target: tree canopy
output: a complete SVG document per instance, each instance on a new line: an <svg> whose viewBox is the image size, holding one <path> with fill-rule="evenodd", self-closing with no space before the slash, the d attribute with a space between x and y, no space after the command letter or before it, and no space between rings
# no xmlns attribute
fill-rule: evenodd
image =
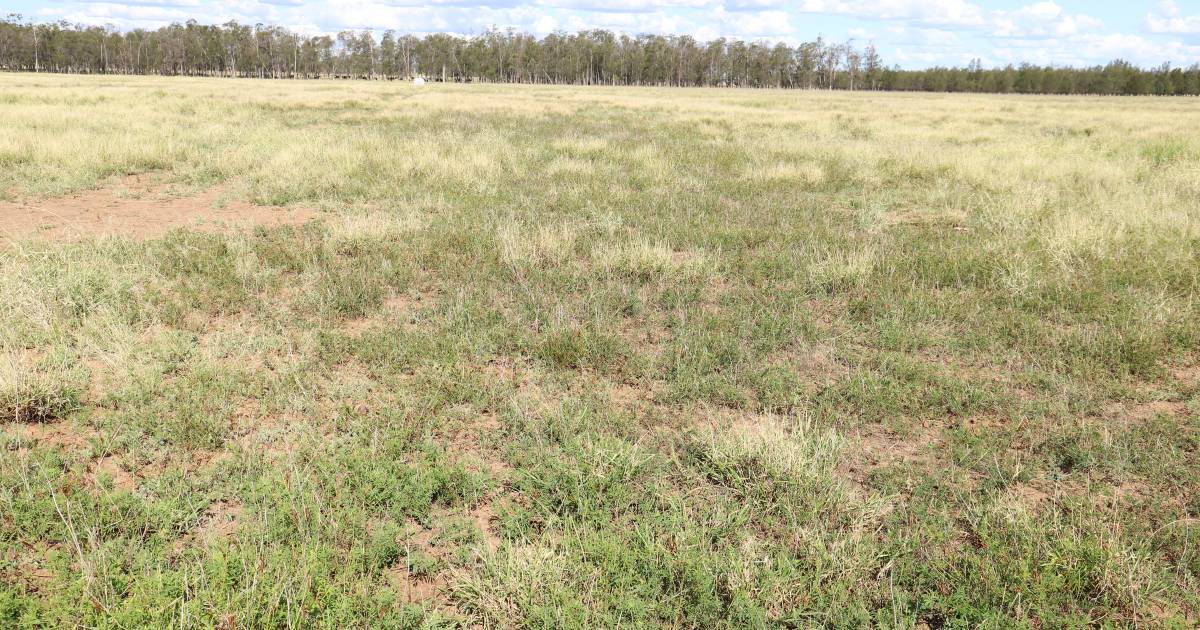
<svg viewBox="0 0 1200 630"><path fill-rule="evenodd" d="M390 79L423 76L430 80L528 83L894 90L1079 94L1200 94L1200 67L1142 69L1123 61L1087 68L1022 66L984 69L977 61L965 68L888 69L873 44L862 47L819 39L797 45L724 39L701 42L689 36L631 35L600 30L550 34L540 38L513 30L492 30L470 38L442 33L419 36L392 31L350 30L331 35L306 36L275 25L175 23L155 30L127 30L67 23L31 23L14 14L0 20L0 70L67 73L142 74L278 78L339 78Z"/></svg>

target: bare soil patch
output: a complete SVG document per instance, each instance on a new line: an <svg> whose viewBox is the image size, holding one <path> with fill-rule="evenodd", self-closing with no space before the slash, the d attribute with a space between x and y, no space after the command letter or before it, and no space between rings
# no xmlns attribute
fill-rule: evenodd
<svg viewBox="0 0 1200 630"><path fill-rule="evenodd" d="M218 540L232 538L238 527L238 520L244 510L242 504L235 500L230 501L222 500L210 505L204 516L203 520L199 523L193 533L195 540L208 544Z"/></svg>
<svg viewBox="0 0 1200 630"><path fill-rule="evenodd" d="M1143 423L1153 419L1157 416L1180 417L1187 415L1187 404L1181 401L1169 400L1151 400L1151 401L1131 403L1111 403L1103 409L1101 416L1104 420L1118 424Z"/></svg>
<svg viewBox="0 0 1200 630"><path fill-rule="evenodd" d="M1172 376L1182 384L1188 387L1200 387L1200 364L1193 360L1189 364L1176 367L1170 370Z"/></svg>
<svg viewBox="0 0 1200 630"><path fill-rule="evenodd" d="M215 231L259 225L270 226L305 223L316 214L307 209L260 206L229 198L220 186L192 196L174 196L169 186L156 184L147 176L135 176L122 179L97 189L62 198L0 202L0 241L27 238L42 238L59 241L88 237L119 236L143 239L161 235L173 229L184 227L207 231Z"/></svg>
<svg viewBox="0 0 1200 630"><path fill-rule="evenodd" d="M173 555L177 555L190 547L204 547L224 541L232 540L236 534L244 509L243 505L236 499L229 500L219 500L209 505L194 528L175 541L171 548Z"/></svg>
<svg viewBox="0 0 1200 630"><path fill-rule="evenodd" d="M447 579L439 574L431 576L416 576L411 573L405 563L401 562L396 564L387 571L394 584L398 585L406 603L417 603L440 602L440 596L447 584Z"/></svg>
<svg viewBox="0 0 1200 630"><path fill-rule="evenodd" d="M101 477L106 477L111 483L115 490L134 492L140 483L137 475L126 470L122 467L117 457L113 456L107 456L94 463L92 473L94 479L98 485Z"/></svg>
<svg viewBox="0 0 1200 630"><path fill-rule="evenodd" d="M16 423L0 424L0 432L11 430L23 440L38 444L56 447L69 451L74 451L91 449L91 439L103 437L101 433L84 427L80 427L68 421L60 420L53 422L32 424L24 423Z"/></svg>
<svg viewBox="0 0 1200 630"><path fill-rule="evenodd" d="M393 583L399 586L407 603L433 603L437 607L445 607L444 593L447 585L446 572L440 569L423 575L417 575L412 572L409 561L403 560L389 568L388 572ZM405 544L406 552L421 554L437 559L439 564L444 562L446 553L434 544L435 531L427 528L420 528L411 534Z"/></svg>
<svg viewBox="0 0 1200 630"><path fill-rule="evenodd" d="M913 428L912 434L901 436L884 427L877 425L869 425L862 428L848 440L848 446L838 470L842 477L854 482L860 488L867 486L872 473L879 469L895 465L910 464L919 468L934 465L937 450L943 442L941 427L919 425Z"/></svg>
<svg viewBox="0 0 1200 630"><path fill-rule="evenodd" d="M491 501L483 501L467 512L467 516L473 521L483 537L482 542L490 552L495 552L501 544L501 540L492 524L498 517Z"/></svg>

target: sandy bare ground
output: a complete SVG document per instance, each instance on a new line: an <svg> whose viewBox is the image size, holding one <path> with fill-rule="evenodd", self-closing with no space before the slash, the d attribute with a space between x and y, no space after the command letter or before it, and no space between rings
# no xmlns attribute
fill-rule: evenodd
<svg viewBox="0 0 1200 630"><path fill-rule="evenodd" d="M0 243L30 238L41 238L60 241L89 237L118 236L142 239L161 235L173 229L183 227L212 231L259 225L301 224L311 219L316 213L307 209L258 206L242 201L225 198L224 192L219 186L191 196L173 196L169 187L157 184L144 177L130 177L113 182L97 189L62 198L32 201L0 202Z"/></svg>

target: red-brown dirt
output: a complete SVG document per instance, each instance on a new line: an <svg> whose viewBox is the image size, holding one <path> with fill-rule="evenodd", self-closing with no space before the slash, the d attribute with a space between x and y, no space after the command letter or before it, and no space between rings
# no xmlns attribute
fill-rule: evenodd
<svg viewBox="0 0 1200 630"><path fill-rule="evenodd" d="M316 215L312 210L253 205L243 201L228 198L220 186L189 196L172 195L171 187L153 183L147 176L136 176L115 181L96 189L61 198L42 200L20 200L13 202L0 202L0 243L28 238L42 238L59 241L88 237L119 236L142 239L158 236L176 228L185 227L210 231L258 225L302 224Z"/></svg>

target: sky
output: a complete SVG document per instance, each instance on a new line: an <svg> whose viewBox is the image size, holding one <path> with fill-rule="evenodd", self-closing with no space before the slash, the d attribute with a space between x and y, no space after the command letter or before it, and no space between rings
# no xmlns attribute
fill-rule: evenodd
<svg viewBox="0 0 1200 630"><path fill-rule="evenodd" d="M0 0L0 14L19 13L27 19L115 26L120 29L153 28L172 22L193 19L203 23L241 22L279 25L308 34L333 33L347 29L390 29L410 33L449 32L471 36L493 28L512 28L534 34L600 28L626 33L689 34L703 41L724 37L794 44L821 36L828 40L875 44L886 62L911 69L940 65L965 65L977 57L987 67L1024 62L1060 65L1094 65L1121 58L1143 66L1157 66L1167 61L1179 67L1200 63L1200 0L1129 1L1095 0L530 0L134 0L123 2L103 0Z"/></svg>

